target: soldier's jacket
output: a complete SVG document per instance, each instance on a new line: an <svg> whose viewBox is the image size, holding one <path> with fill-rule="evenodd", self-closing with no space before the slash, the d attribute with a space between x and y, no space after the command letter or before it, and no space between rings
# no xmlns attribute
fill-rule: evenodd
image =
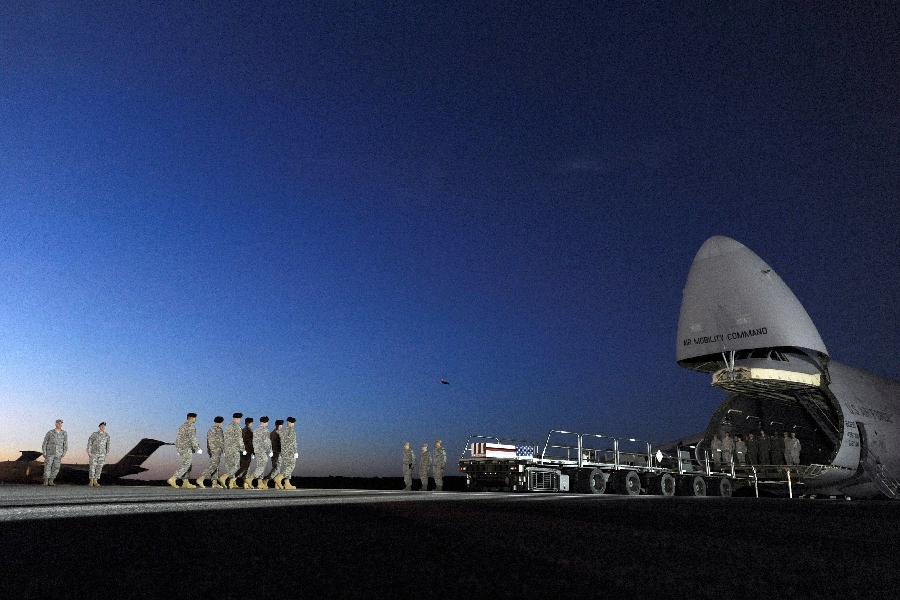
<svg viewBox="0 0 900 600"><path fill-rule="evenodd" d="M742 440L740 440L735 443L735 451L740 454L745 454L747 451L747 447L746 443Z"/></svg>
<svg viewBox="0 0 900 600"><path fill-rule="evenodd" d="M734 439L729 436L727 436L721 440L722 444L721 443L721 448L723 451L730 452L734 450Z"/></svg>
<svg viewBox="0 0 900 600"><path fill-rule="evenodd" d="M270 440L272 448L273 456L273 460L280 456L281 452L281 432L283 431L283 427L282 429L277 429L270 433Z"/></svg>
<svg viewBox="0 0 900 600"><path fill-rule="evenodd" d="M426 472L431 467L432 461L430 451L425 450L420 453L420 462L419 466L420 472Z"/></svg>
<svg viewBox="0 0 900 600"><path fill-rule="evenodd" d="M191 453L195 453L200 447L199 442L197 438L195 425L189 421L185 421L179 428L175 443L176 449L180 454Z"/></svg>
<svg viewBox="0 0 900 600"><path fill-rule="evenodd" d="M272 449L270 437L270 433L266 425L261 424L253 433L253 447L258 461L267 458Z"/></svg>
<svg viewBox="0 0 900 600"><path fill-rule="evenodd" d="M224 429L224 443L225 451L229 453L240 452L245 451L245 446L242 431L238 423L232 422Z"/></svg>
<svg viewBox="0 0 900 600"><path fill-rule="evenodd" d="M415 457L413 451L410 449L404 449L403 464L404 471L412 471L415 461Z"/></svg>
<svg viewBox="0 0 900 600"><path fill-rule="evenodd" d="M109 453L110 445L110 438L109 433L97 431L91 434L87 443L87 453L90 455L104 455Z"/></svg>
<svg viewBox="0 0 900 600"><path fill-rule="evenodd" d="M440 448L435 448L433 460L434 460L434 468L437 470L443 469L446 465L446 450L442 447L438 447Z"/></svg>
<svg viewBox="0 0 900 600"><path fill-rule="evenodd" d="M213 425L207 432L207 446L210 456L223 453L225 448L225 443L224 432L221 427Z"/></svg>
<svg viewBox="0 0 900 600"><path fill-rule="evenodd" d="M254 453L253 439L253 430L248 426L246 426L241 429L243 438L243 443L244 449L249 455Z"/></svg>
<svg viewBox="0 0 900 600"><path fill-rule="evenodd" d="M285 455L290 455L291 457L298 452L296 432L295 427L285 426L280 431L280 444L281 452Z"/></svg>
<svg viewBox="0 0 900 600"><path fill-rule="evenodd" d="M62 457L68 452L68 445L67 432L63 430L58 431L54 428L46 433L42 447L42 452L45 457L54 456Z"/></svg>

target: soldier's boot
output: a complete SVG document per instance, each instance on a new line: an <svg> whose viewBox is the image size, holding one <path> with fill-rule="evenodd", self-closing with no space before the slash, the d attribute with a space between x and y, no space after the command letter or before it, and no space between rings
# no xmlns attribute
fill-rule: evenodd
<svg viewBox="0 0 900 600"><path fill-rule="evenodd" d="M182 485L181 487L185 489L194 489L198 486L191 484L188 478L184 478L186 479L183 479Z"/></svg>
<svg viewBox="0 0 900 600"><path fill-rule="evenodd" d="M220 485L220 487L225 487L228 479L228 475L226 474L224 475L223 475L218 478L218 482Z"/></svg>
<svg viewBox="0 0 900 600"><path fill-rule="evenodd" d="M45 486L49 486L49 479L44 479L43 485Z"/></svg>
<svg viewBox="0 0 900 600"><path fill-rule="evenodd" d="M204 479L199 477L196 481L196 487L204 489L206 489L206 487L204 484ZM213 481L215 481L214 478Z"/></svg>
<svg viewBox="0 0 900 600"><path fill-rule="evenodd" d="M224 489L224 487L223 486L219 484L219 480L217 479L213 479L212 482L211 488L214 489Z"/></svg>
<svg viewBox="0 0 900 600"><path fill-rule="evenodd" d="M442 491L442 486L436 486L435 490L433 491Z"/></svg>
<svg viewBox="0 0 900 600"><path fill-rule="evenodd" d="M275 484L275 489L281 489L281 490L285 489L283 485L282 486L282 481L285 477L282 475L277 475L273 480Z"/></svg>
<svg viewBox="0 0 900 600"><path fill-rule="evenodd" d="M262 479L258 479L257 482L257 489L269 489L268 486L268 478L264 478Z"/></svg>
<svg viewBox="0 0 900 600"><path fill-rule="evenodd" d="M253 482L254 478L252 477L247 477L244 479L243 488L246 489L253 489Z"/></svg>
<svg viewBox="0 0 900 600"><path fill-rule="evenodd" d="M178 488L176 477L173 474L173 476L169 478L166 482L167 483L172 487L174 488Z"/></svg>
<svg viewBox="0 0 900 600"><path fill-rule="evenodd" d="M89 478L89 482L88 486L90 487L93 487L94 483L94 479L92 477L90 480Z"/></svg>
<svg viewBox="0 0 900 600"><path fill-rule="evenodd" d="M239 487L237 484L237 478L235 477L231 477L228 482L228 486L227 484L228 489L239 489Z"/></svg>
<svg viewBox="0 0 900 600"><path fill-rule="evenodd" d="M55 486L55 478L51 478L50 477L48 486Z"/></svg>
<svg viewBox="0 0 900 600"><path fill-rule="evenodd" d="M285 477L283 481L283 489L288 490L296 490L297 488L291 484L291 482L290 478L286 477Z"/></svg>

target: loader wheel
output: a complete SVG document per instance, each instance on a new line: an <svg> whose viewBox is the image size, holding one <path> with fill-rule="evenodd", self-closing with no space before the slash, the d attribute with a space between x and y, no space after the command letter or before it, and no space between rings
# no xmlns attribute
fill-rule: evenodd
<svg viewBox="0 0 900 600"><path fill-rule="evenodd" d="M695 476L687 475L679 478L676 493L681 496L692 496L699 497L706 496L706 481L699 475Z"/></svg>
<svg viewBox="0 0 900 600"><path fill-rule="evenodd" d="M660 495L670 497L675 495L676 484L675 477L669 473L663 473L662 475L654 477L648 478L648 493L654 495Z"/></svg>
<svg viewBox="0 0 900 600"><path fill-rule="evenodd" d="M641 484L639 475L635 471L625 470L623 471L615 472L615 487L617 493L625 495L639 495L641 490Z"/></svg>

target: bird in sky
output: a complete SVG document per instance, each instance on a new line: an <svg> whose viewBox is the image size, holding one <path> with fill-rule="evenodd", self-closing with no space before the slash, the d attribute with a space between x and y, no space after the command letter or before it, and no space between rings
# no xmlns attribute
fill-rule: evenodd
<svg viewBox="0 0 900 600"><path fill-rule="evenodd" d="M441 382L441 383L446 385L450 385L450 383L444 379L442 377Z"/></svg>

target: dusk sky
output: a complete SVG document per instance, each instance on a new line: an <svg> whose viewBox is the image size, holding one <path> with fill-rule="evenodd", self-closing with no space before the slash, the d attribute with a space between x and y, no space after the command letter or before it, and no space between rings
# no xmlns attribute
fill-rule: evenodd
<svg viewBox="0 0 900 600"><path fill-rule="evenodd" d="M713 234L733 236L771 265L804 304L834 359L900 380L900 260L900 17L880 3L570 2L40 2L0 3L0 408L4 417L0 461L37 449L56 418L64 418L72 449L63 462L86 462L85 441L101 420L108 422L115 462L143 436L171 442L187 411L197 412L201 443L215 415L296 416L301 457L295 475L400 476L401 444L445 440L452 473L467 436L474 433L540 439L552 428L667 441L703 429L724 394L674 362L681 293L696 250ZM155 479L172 475L177 454L165 446L146 463Z"/></svg>

